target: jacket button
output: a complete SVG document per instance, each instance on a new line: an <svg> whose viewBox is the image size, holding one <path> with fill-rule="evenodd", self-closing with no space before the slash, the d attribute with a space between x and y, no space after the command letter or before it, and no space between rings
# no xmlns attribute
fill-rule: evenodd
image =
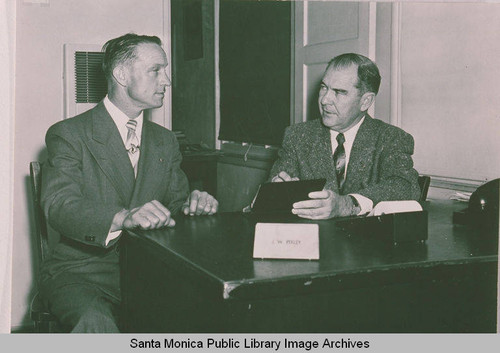
<svg viewBox="0 0 500 353"><path fill-rule="evenodd" d="M85 236L85 240L87 241L94 242L95 240L95 236Z"/></svg>

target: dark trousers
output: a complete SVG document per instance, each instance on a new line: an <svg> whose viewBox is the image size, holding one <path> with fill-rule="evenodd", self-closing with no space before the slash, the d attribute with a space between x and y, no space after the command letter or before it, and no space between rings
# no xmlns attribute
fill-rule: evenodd
<svg viewBox="0 0 500 353"><path fill-rule="evenodd" d="M47 300L47 306L52 314L53 314L59 319L62 329L75 333L119 333L118 323L119 321L118 315L120 302L115 298L109 295L92 285L88 284L70 284L53 291L51 295Z"/></svg>
<svg viewBox="0 0 500 353"><path fill-rule="evenodd" d="M48 310L58 318L62 330L71 332L80 333L119 333L119 318L120 294L118 253L113 250L93 261L83 261L64 270L64 266L60 266L61 270L52 272L47 271L41 284L40 292ZM48 265L52 264L57 267L61 262L54 256L48 261Z"/></svg>

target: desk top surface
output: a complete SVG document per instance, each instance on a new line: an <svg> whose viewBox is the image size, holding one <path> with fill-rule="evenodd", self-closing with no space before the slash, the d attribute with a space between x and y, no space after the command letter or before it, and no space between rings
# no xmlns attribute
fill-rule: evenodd
<svg viewBox="0 0 500 353"><path fill-rule="evenodd" d="M349 273L368 273L378 270L416 268L422 268L434 266L498 261L498 246L496 240L482 237L464 226L453 226L452 221L452 213L465 207L463 203L435 200L426 207L429 213L428 240L424 243L415 242L396 244L366 235L350 236L336 225L334 220L314 222L297 220L297 222L316 223L320 224L320 261L290 260L262 260L253 258L253 246L255 221L252 217L239 213L223 213L212 216L190 217L178 216L175 228L131 233L131 237L141 236L143 242L163 251L165 256L173 256L183 260L187 265L203 272L225 286L236 286L246 283L313 276L310 278L327 277Z"/></svg>

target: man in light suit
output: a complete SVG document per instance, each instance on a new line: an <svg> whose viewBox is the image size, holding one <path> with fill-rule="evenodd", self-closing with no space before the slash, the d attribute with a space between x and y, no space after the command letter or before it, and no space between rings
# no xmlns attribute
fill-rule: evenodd
<svg viewBox="0 0 500 353"><path fill-rule="evenodd" d="M94 108L73 118L59 122L49 129L46 136L48 160L43 166L42 179L42 206L50 225L61 234L61 239L43 265L41 291L50 311L56 315L65 329L75 332L119 332L117 316L120 297L118 254L121 231L134 228L151 229L175 226L173 215L179 212L189 215L210 215L217 212L218 203L211 195L196 190L189 194L187 178L180 168L181 156L176 138L172 132L143 118L143 110L162 106L166 89L171 83L166 73L167 59L158 37L127 34L107 42L104 47L103 69L108 81L108 95Z"/></svg>
<svg viewBox="0 0 500 353"><path fill-rule="evenodd" d="M292 125L286 129L282 146L277 159L271 170L270 177L273 182L307 179L325 178L327 182L323 191L309 193L310 200L306 200L295 203L292 212L300 217L312 219L325 219L341 216L358 215L368 213L379 201L396 200L417 200L419 196L418 173L413 167L412 155L414 148L414 142L412 136L398 128L370 117L366 112L374 101L380 85L380 75L377 66L369 59L361 55L349 53L337 56L330 61L321 82L318 101L321 118L303 123Z"/></svg>

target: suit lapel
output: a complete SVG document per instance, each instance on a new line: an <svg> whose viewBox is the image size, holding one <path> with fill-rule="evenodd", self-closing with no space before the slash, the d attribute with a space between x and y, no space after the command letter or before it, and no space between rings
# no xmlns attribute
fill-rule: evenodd
<svg viewBox="0 0 500 353"><path fill-rule="evenodd" d="M135 181L134 172L124 145L118 130L110 115L105 108L104 104L101 102L94 109L92 116L92 139L86 142L88 147L102 171L107 176L125 204L128 205L133 191Z"/></svg>
<svg viewBox="0 0 500 353"><path fill-rule="evenodd" d="M166 162L166 156L163 155L163 150L160 146L164 143L153 127L151 122L144 120L141 141L140 158L139 156L137 178L131 202L131 205L141 204L144 203L144 196L148 197L148 190L155 190L155 183L160 180L163 176L161 172L161 163Z"/></svg>
<svg viewBox="0 0 500 353"><path fill-rule="evenodd" d="M358 131L353 144L346 173L346 179L342 189L348 192L353 186L360 185L362 186L364 182L360 177L370 175L370 170L372 167L372 156L375 150L375 144L378 136L374 133L373 120L368 114L365 118Z"/></svg>
<svg viewBox="0 0 500 353"><path fill-rule="evenodd" d="M331 143L330 130L322 125L320 119L318 125L319 131L315 134L311 134L314 136L318 136L318 141L311 141L311 152L309 160L312 161L317 161L317 165L311 167L319 171L319 175L327 176L326 188L330 189L338 193L338 187L336 179L335 166L333 160L333 156Z"/></svg>

